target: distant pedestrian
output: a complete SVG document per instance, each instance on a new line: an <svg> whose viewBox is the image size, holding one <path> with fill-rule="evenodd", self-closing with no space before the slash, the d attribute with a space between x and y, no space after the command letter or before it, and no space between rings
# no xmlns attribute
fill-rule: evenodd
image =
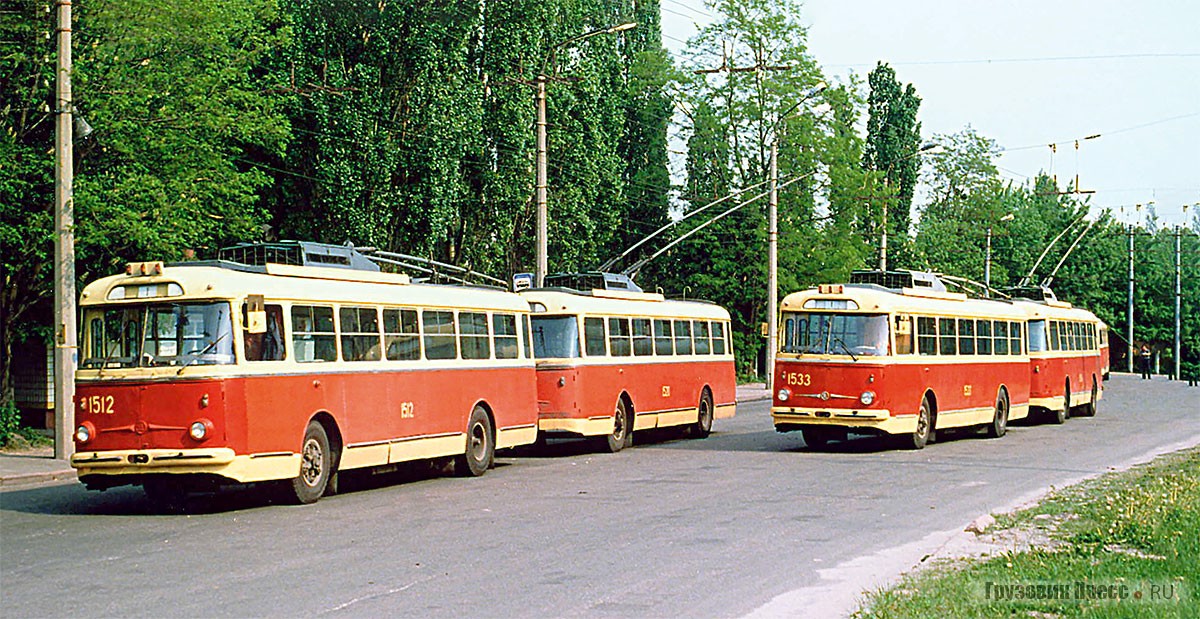
<svg viewBox="0 0 1200 619"><path fill-rule="evenodd" d="M1142 344L1140 351L1141 377L1148 380L1151 379L1150 369L1151 365L1151 358L1152 354L1149 348L1146 344Z"/></svg>

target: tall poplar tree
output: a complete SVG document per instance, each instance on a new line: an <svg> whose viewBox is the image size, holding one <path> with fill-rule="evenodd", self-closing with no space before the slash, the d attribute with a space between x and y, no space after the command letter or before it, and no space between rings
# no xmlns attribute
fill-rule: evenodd
<svg viewBox="0 0 1200 619"><path fill-rule="evenodd" d="M882 202L873 210L886 209L886 223L889 242L889 268L909 265L913 257L909 235L912 224L912 202L920 167L919 150L921 146L920 125L917 116L921 100L912 84L902 85L896 78L895 72L887 63L879 62L869 75L868 120L866 144L863 156L863 168L875 172L869 192L872 202ZM880 222L871 225L866 220L860 224L861 230L877 239Z"/></svg>

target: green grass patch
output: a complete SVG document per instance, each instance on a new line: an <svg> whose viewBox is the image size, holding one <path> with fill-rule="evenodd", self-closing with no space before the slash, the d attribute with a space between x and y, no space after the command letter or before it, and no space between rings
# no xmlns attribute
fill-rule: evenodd
<svg viewBox="0 0 1200 619"><path fill-rule="evenodd" d="M1037 506L999 518L988 536L1012 550L986 557L952 561L906 576L897 586L871 594L854 618L999 617L1200 618L1200 448L1162 456L1151 463L1124 472L1114 473L1051 493Z"/></svg>

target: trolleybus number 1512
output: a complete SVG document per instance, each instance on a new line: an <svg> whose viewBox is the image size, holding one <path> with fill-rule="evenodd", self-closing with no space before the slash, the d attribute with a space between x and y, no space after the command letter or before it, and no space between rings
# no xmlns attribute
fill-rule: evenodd
<svg viewBox="0 0 1200 619"><path fill-rule="evenodd" d="M114 397L110 395L103 396L99 395L94 395L80 400L81 407L85 413L96 414L114 414Z"/></svg>

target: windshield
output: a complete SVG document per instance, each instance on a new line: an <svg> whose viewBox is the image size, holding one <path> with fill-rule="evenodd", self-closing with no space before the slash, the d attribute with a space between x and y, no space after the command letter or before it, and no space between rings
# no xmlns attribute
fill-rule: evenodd
<svg viewBox="0 0 1200 619"><path fill-rule="evenodd" d="M797 312L784 314L780 350L785 353L812 354L835 354L859 356L876 356L887 355L889 350L889 339L888 320L886 315L836 314L830 313Z"/></svg>
<svg viewBox="0 0 1200 619"><path fill-rule="evenodd" d="M576 316L539 317L535 315L532 319L533 343L535 358L575 358L580 357L578 326Z"/></svg>
<svg viewBox="0 0 1200 619"><path fill-rule="evenodd" d="M234 363L230 308L227 302L126 305L90 308L85 311L83 328L84 358L80 368L87 369L226 364Z"/></svg>

